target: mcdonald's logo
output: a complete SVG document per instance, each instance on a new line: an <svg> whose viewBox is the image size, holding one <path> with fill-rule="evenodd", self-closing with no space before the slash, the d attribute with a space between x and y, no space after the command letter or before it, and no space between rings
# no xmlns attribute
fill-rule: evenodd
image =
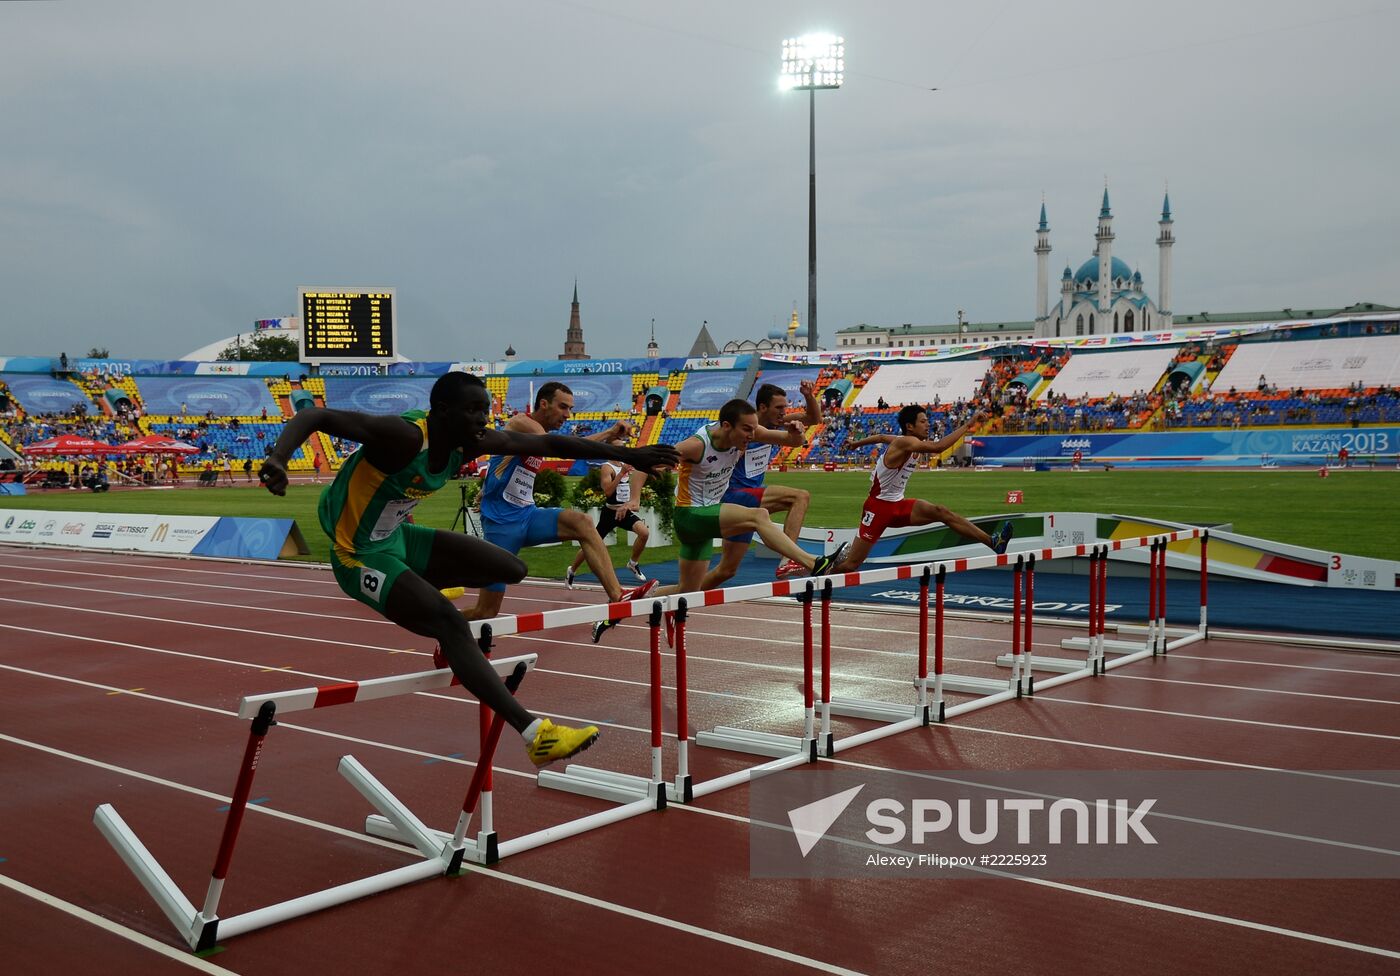
<svg viewBox="0 0 1400 976"><path fill-rule="evenodd" d="M169 523L163 523L158 525L151 537L152 541L157 542L164 542L170 527Z"/></svg>

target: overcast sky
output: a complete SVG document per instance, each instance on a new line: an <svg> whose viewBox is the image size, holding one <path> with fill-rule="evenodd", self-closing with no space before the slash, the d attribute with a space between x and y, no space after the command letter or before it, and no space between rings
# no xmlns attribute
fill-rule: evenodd
<svg viewBox="0 0 1400 976"><path fill-rule="evenodd" d="M870 323L1026 320L1035 314L1034 230L1043 193L1052 227L1052 275L1089 257L1105 177L1115 212L1116 249L1157 295L1156 217L1169 182L1175 223L1173 304L1177 313L1342 305L1361 300L1400 304L1400 112L1394 56L1400 5L1373 0L1267 0L906 2L563 0L479 3L466 0L237 0L14 0L0 4L0 355L78 353L102 344L121 357L172 358L268 317L292 314L299 285L377 285L397 287L401 352L415 359L499 358L509 341L524 358L553 358L561 349L576 276L588 351L595 356L643 356L652 318L664 355L684 355L704 319L717 341L762 335L806 304L807 96L776 87L782 37L828 29L847 38L846 87L816 93L820 330L825 344L839 327Z"/></svg>

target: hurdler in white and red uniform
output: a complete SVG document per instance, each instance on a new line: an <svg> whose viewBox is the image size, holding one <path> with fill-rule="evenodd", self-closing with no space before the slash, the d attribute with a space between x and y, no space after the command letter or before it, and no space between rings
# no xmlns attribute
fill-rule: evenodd
<svg viewBox="0 0 1400 976"><path fill-rule="evenodd" d="M852 572L862 564L873 546L889 528L942 523L961 536L988 546L998 553L1004 553L1012 534L1012 522L1004 522L993 537L962 516L945 507L924 500L905 497L909 479L916 468L920 455L938 455L956 445L959 439L986 416L981 413L936 442L928 440L929 424L927 412L922 406L912 405L902 409L897 416L901 434L880 434L856 440L850 446L855 448L882 442L888 446L875 465L869 494L864 503L860 527L845 559L834 572Z"/></svg>

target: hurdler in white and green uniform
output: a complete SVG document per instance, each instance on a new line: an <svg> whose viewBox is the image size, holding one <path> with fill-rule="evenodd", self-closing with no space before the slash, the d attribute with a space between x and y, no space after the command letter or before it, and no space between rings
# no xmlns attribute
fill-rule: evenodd
<svg viewBox="0 0 1400 976"><path fill-rule="evenodd" d="M405 568L424 575L436 531L406 521L416 505L451 480L466 460L461 450L453 448L443 469L433 472L428 461L429 442L427 412L419 410L401 414L403 420L418 427L422 435L421 449L408 465L393 473L383 473L365 459L363 449L350 454L334 480L321 494L317 512L322 528L332 540L331 561L333 572L343 591L373 608L381 610L394 583Z"/></svg>
<svg viewBox="0 0 1400 976"><path fill-rule="evenodd" d="M732 472L743 453L738 446L719 448L714 445L712 429L708 424L692 435L701 445L699 460L694 462L683 454L677 471L676 504L673 515L673 523L679 543L679 558L683 560L707 560L713 555L713 539L721 536L720 519L721 503L729 484Z"/></svg>
<svg viewBox="0 0 1400 976"><path fill-rule="evenodd" d="M713 553L713 539L754 531L770 549L789 559L796 570L820 575L844 555L844 545L833 553L818 557L806 552L784 534L765 509L722 502L734 470L750 442L797 447L804 441L800 425L792 424L782 431L769 429L758 425L755 408L745 400L733 399L720 408L717 424L706 426L676 445L680 460L677 470L676 505L672 521L679 544L679 584L657 589L650 595L659 596L700 590Z"/></svg>

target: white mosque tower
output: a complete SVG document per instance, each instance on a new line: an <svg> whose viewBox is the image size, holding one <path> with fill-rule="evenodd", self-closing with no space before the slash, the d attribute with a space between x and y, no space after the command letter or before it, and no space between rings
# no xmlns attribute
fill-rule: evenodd
<svg viewBox="0 0 1400 976"><path fill-rule="evenodd" d="M1036 337L1069 337L1137 332L1166 327L1171 324L1170 312L1161 312L1144 291L1142 274L1112 254L1113 220L1108 190L1105 186L1098 220L1094 254L1075 271L1066 265L1060 284L1060 299L1054 306L1049 305L1048 258L1051 250L1045 204L1041 209L1035 252L1037 259L1037 298ZM1170 248L1173 242L1169 201L1165 196L1157 241L1159 250L1160 308L1170 308Z"/></svg>

